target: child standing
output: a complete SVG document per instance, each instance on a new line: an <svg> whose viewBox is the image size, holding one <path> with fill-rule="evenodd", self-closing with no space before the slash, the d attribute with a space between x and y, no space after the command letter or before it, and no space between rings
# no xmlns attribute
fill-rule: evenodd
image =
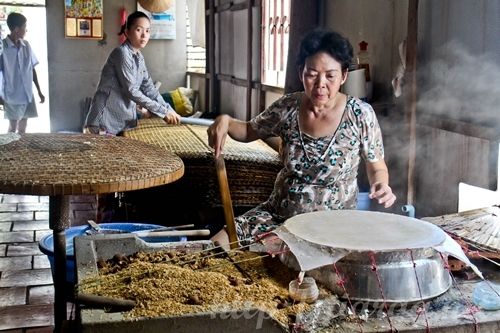
<svg viewBox="0 0 500 333"><path fill-rule="evenodd" d="M5 118L9 120L9 125L8 132L26 133L27 119L37 117L37 112L32 87L32 82L34 82L40 99L40 103L44 103L45 98L41 91L38 81L36 72L34 67L39 63L28 42L24 40L27 20L24 15L17 13L12 13L8 15L7 24L10 30L10 34L2 40L2 51L0 57L0 71L2 72L3 80L0 102L4 104Z"/></svg>

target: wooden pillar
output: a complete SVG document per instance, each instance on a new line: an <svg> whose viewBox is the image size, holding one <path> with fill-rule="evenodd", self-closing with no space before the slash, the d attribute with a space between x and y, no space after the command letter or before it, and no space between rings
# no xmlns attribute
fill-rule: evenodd
<svg viewBox="0 0 500 333"><path fill-rule="evenodd" d="M205 90L205 110L211 113L218 113L219 111L216 99L217 93L216 89L217 89L215 61L215 7L214 0L205 0L206 16L207 18L206 23L207 45L206 52L207 70Z"/></svg>
<svg viewBox="0 0 500 333"><path fill-rule="evenodd" d="M406 111L409 131L409 144L407 194L407 204L414 205L415 201L415 175L416 153L416 128L417 84L417 77L416 73L417 67L417 46L418 12L418 0L410 0L408 10L408 22L406 46L407 47L406 58L406 67L407 87L408 91L407 96L407 113Z"/></svg>
<svg viewBox="0 0 500 333"><path fill-rule="evenodd" d="M253 1L251 0L247 0L247 76L246 107L246 118L247 120L251 119L252 115L252 68L253 46L252 40L253 38L253 17L252 13L253 9L252 5Z"/></svg>

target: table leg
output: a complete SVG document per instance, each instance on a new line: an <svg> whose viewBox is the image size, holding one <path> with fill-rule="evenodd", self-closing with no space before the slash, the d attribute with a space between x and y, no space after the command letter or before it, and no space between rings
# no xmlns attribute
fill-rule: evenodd
<svg viewBox="0 0 500 333"><path fill-rule="evenodd" d="M49 197L49 227L53 230L54 250L54 321L54 332L58 333L62 331L62 325L66 318L67 313L65 292L66 286L66 245L65 230L69 225L69 196L59 195Z"/></svg>

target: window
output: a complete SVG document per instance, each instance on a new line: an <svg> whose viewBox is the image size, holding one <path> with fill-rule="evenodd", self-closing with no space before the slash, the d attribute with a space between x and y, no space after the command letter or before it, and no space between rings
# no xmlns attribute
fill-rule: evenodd
<svg viewBox="0 0 500 333"><path fill-rule="evenodd" d="M262 0L262 60L261 71L262 83L271 86L284 87L288 53L290 18L290 14L291 0Z"/></svg>

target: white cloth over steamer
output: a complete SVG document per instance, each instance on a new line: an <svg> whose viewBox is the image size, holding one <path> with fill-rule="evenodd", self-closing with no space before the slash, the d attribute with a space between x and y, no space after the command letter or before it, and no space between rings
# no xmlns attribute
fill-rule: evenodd
<svg viewBox="0 0 500 333"><path fill-rule="evenodd" d="M282 225L273 231L289 248L296 258L301 271L307 271L327 265L335 263L352 252L386 252L428 248L432 248L439 252L451 255L461 260L473 269L476 274L482 278L481 272L471 263L457 243L441 229L435 225L421 220L400 215L378 212L351 210L335 210L333 211L319 211L297 215L289 219ZM269 247L272 242L263 241L264 245Z"/></svg>

